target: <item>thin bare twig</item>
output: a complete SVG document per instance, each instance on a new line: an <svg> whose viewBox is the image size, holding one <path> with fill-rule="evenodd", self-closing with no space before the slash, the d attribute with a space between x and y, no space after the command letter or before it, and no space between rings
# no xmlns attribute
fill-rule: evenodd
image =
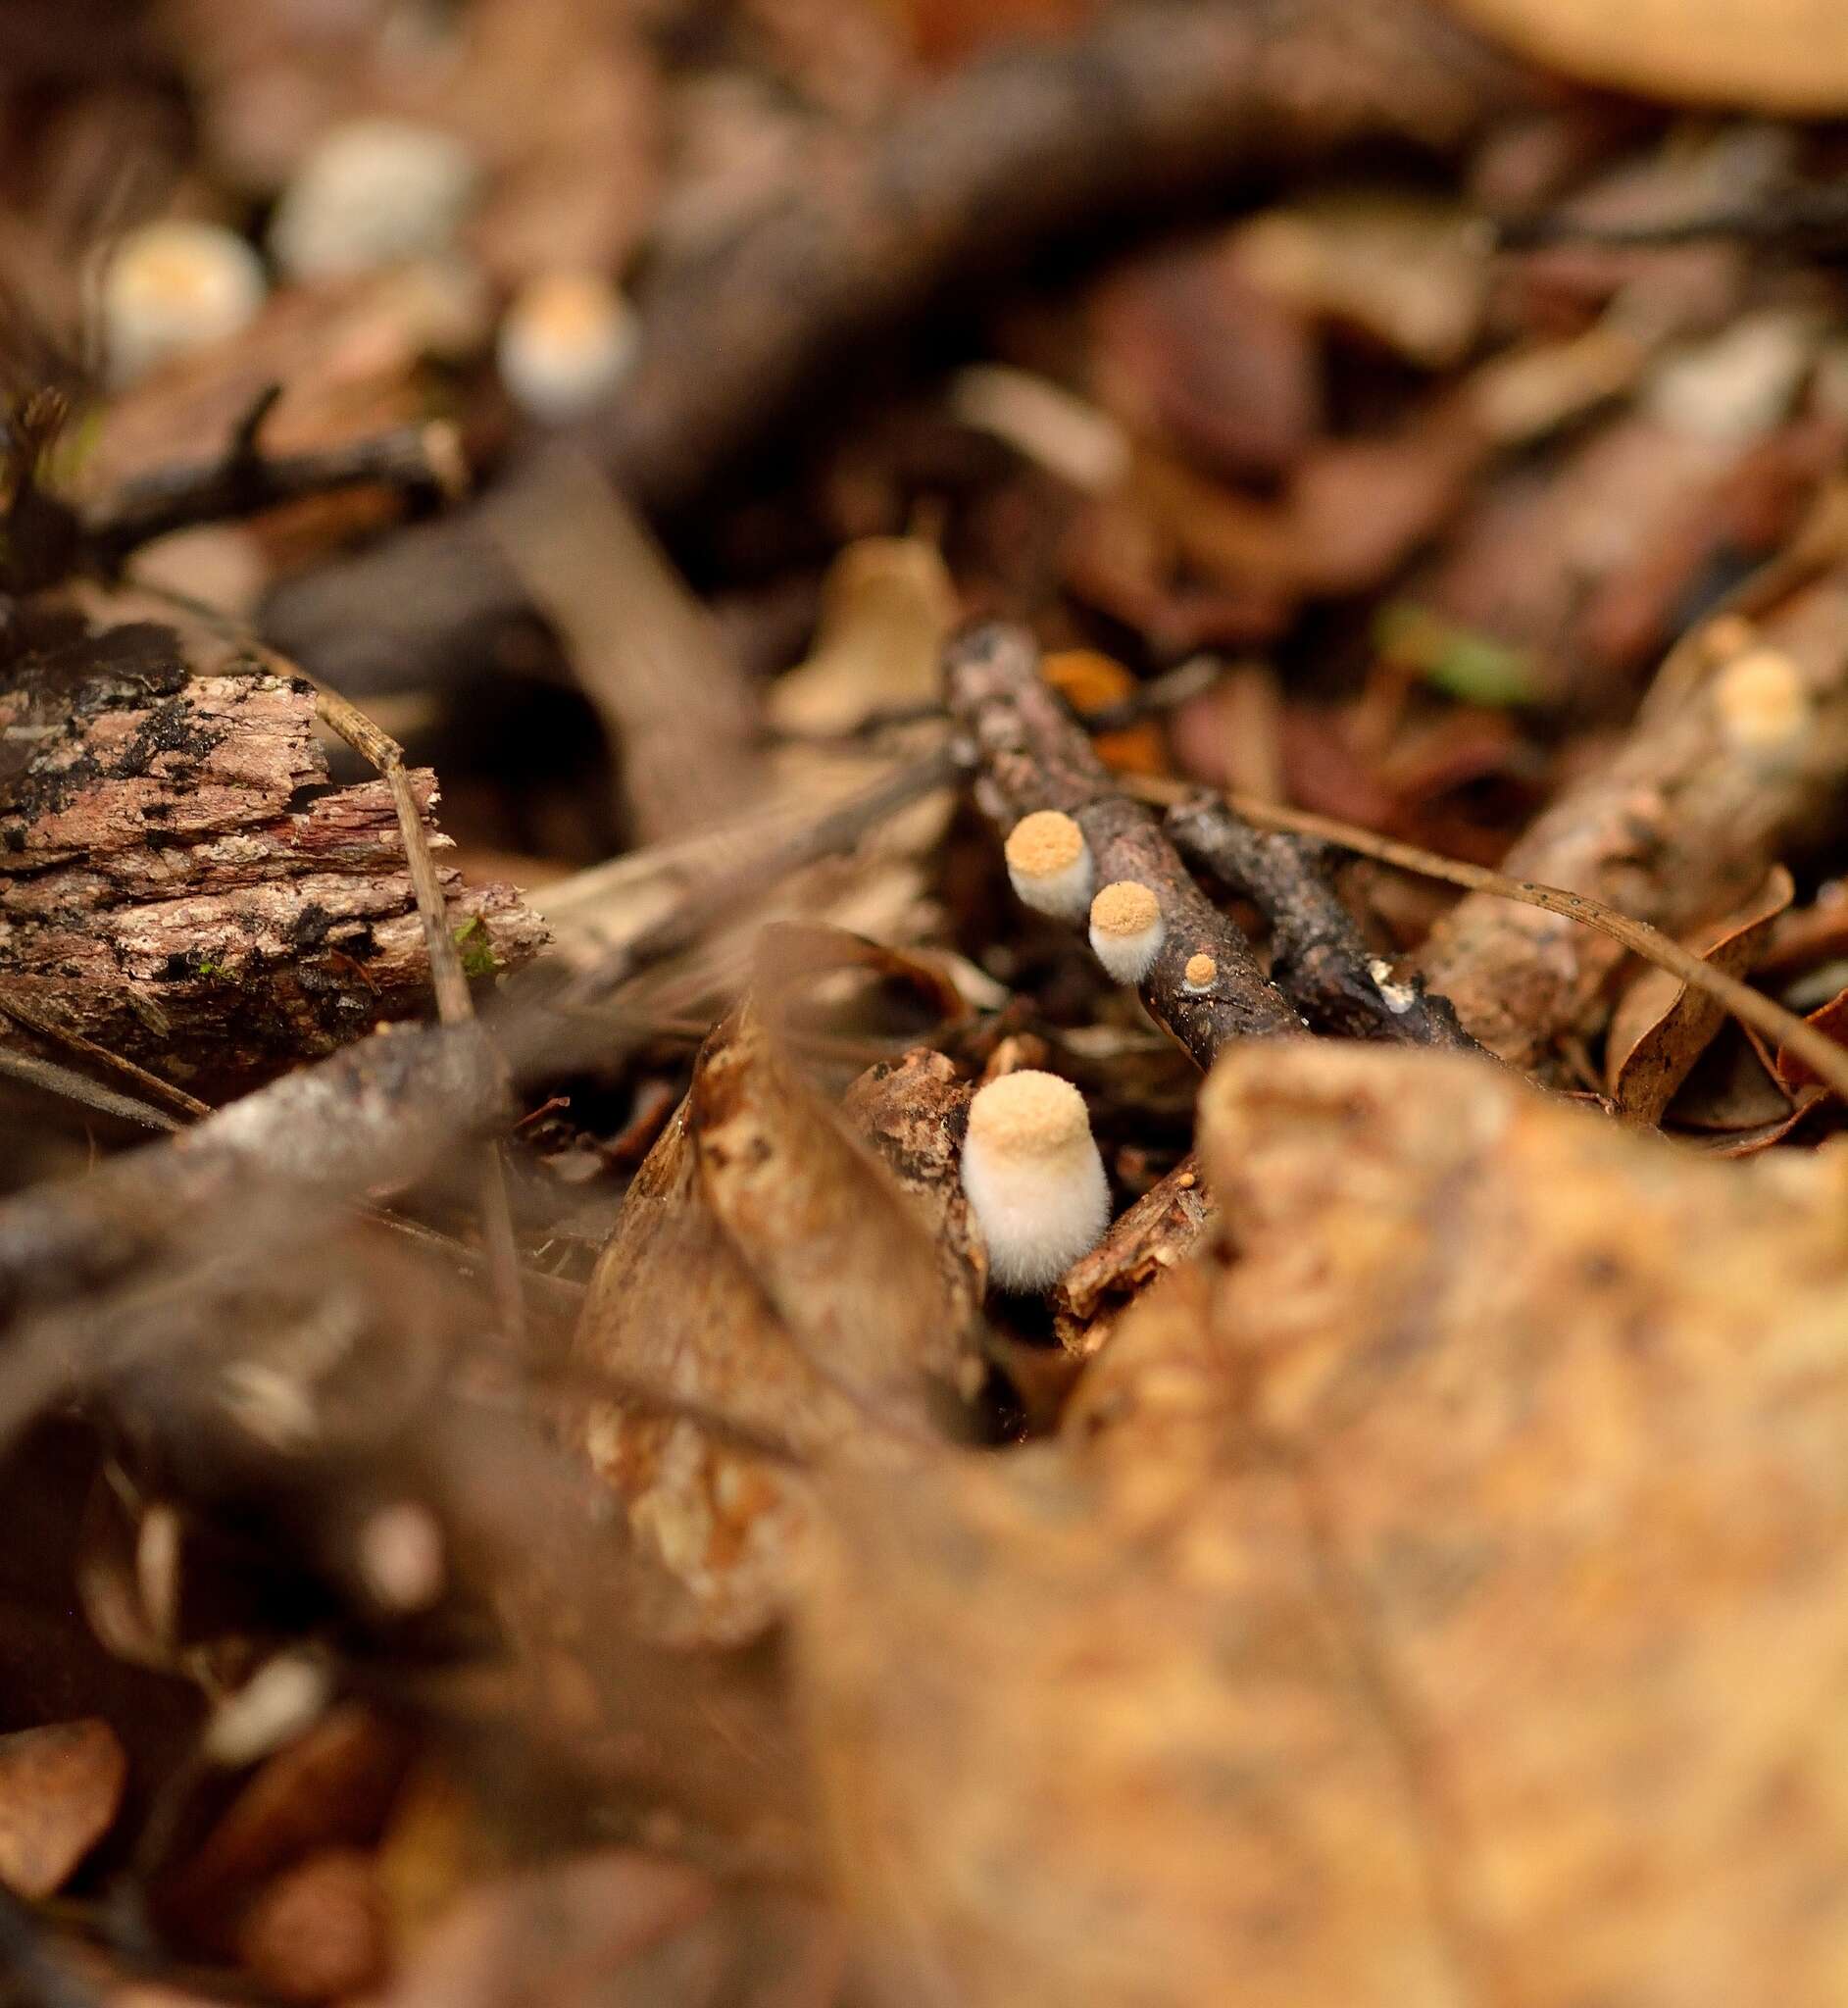
<svg viewBox="0 0 1848 2008"><path fill-rule="evenodd" d="M106 1047L60 1024L55 1018L0 990L0 1013L41 1037L55 1042L132 1082L153 1103L163 1105L173 1115L195 1120L211 1113L211 1105Z"/></svg>
<svg viewBox="0 0 1848 2008"><path fill-rule="evenodd" d="M313 678L323 721L381 773L390 787L424 931L440 1023L453 1029L474 1023L474 1003L457 946L448 927L447 908L401 747L349 700ZM478 1144L477 1191L492 1294L502 1332L517 1349L524 1350L526 1335L525 1304L519 1278L520 1265L500 1143L490 1136Z"/></svg>
<svg viewBox="0 0 1848 2008"><path fill-rule="evenodd" d="M295 500L357 486L380 486L455 500L467 489L466 468L454 427L443 421L400 428L325 451L272 456L262 452L258 437L281 390L273 384L256 400L221 455L209 462L160 470L125 486L80 527L88 548L106 563L117 563L142 544L184 527L253 516Z"/></svg>
<svg viewBox="0 0 1848 2008"><path fill-rule="evenodd" d="M104 1087L76 1071L0 1044L0 1076L104 1116L167 1133L184 1127L178 1119L141 1100Z"/></svg>
<svg viewBox="0 0 1848 2008"><path fill-rule="evenodd" d="M415 1179L499 1117L505 1094L505 1064L476 1026L408 1029L369 1038L278 1079L177 1134L108 1162L82 1180L35 1187L0 1205L0 1327L13 1315L68 1300L158 1259L175 1233L220 1208L233 1221L240 1206L332 1203Z"/></svg>

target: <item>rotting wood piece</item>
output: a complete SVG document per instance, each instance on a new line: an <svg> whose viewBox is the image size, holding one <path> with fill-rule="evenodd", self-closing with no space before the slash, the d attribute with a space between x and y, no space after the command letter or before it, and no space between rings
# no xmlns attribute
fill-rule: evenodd
<svg viewBox="0 0 1848 2008"><path fill-rule="evenodd" d="M303 1057L322 1055L379 1021L415 1015L428 1005L429 967L389 787L384 781L332 789L315 733L316 693L152 601L84 591L14 607L0 668L0 994L100 1045L220 1094L251 1083ZM445 874L449 925L473 975L510 970L530 959L545 935L510 886L467 888ZM433 775L412 780L426 827L437 793Z"/></svg>

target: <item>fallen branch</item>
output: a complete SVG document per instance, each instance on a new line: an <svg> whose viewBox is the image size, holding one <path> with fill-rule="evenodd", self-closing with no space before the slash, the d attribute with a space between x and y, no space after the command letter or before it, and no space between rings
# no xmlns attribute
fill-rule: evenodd
<svg viewBox="0 0 1848 2008"><path fill-rule="evenodd" d="M1166 925L1162 946L1138 989L1145 1007L1205 1071L1225 1043L1243 1037L1302 1034L1308 1029L1287 997L1263 974L1243 933L1207 900L1150 811L1119 788L1057 695L1038 678L1036 644L1021 628L993 626L974 629L951 645L945 667L947 703L952 719L971 740L982 768L975 798L1004 834L1028 812L1051 809L1073 815L1082 829L1094 863L1097 882L1136 880L1155 894ZM1211 956L1216 973L1205 990L1189 989L1184 975L1190 958Z"/></svg>
<svg viewBox="0 0 1848 2008"><path fill-rule="evenodd" d="M544 931L509 887L463 888L452 871L421 888L440 922L434 954L416 908L424 830L436 793L433 776L388 770L384 781L333 790L315 734L316 697L290 666L152 596L72 588L24 614L0 712L15 758L0 787L0 1001L25 1026L53 1020L62 1031L223 1096L425 1004L430 969L454 959L457 932L474 970L517 968L536 950ZM406 828L417 830L407 871Z"/></svg>
<svg viewBox="0 0 1848 2008"><path fill-rule="evenodd" d="M1167 208L1185 191L1224 185L1255 166L1387 138L1434 149L1458 148L1524 92L1518 71L1438 13L1408 0L1359 7L1342 0L1208 0L1106 12L1091 29L1059 46L1033 42L975 66L900 115L859 162L803 185L738 238L665 274L645 302L639 362L616 401L579 429L578 444L648 513L677 509L767 431L848 345L866 345L974 272L996 269L1033 244L1150 199ZM268 630L288 653L351 692L435 682L490 659L499 630L525 608L525 593L477 513L398 533L370 554L282 586L268 607Z"/></svg>
<svg viewBox="0 0 1848 2008"><path fill-rule="evenodd" d="M1487 868L1453 859L1324 817L1235 793L1227 798L1234 811L1251 822L1308 835L1412 873L1462 886L1486 898L1516 902L1555 915L1595 932L1721 1001L1731 1014L1802 1057L1837 1093L1848 1099L1848 1051L1773 999L1715 968L1655 928L1588 896L1558 887L1513 878Z"/></svg>
<svg viewBox="0 0 1848 2008"><path fill-rule="evenodd" d="M281 391L274 384L257 399L221 455L209 462L166 469L127 484L80 527L88 551L107 565L115 565L136 548L163 535L199 525L253 516L290 502L357 486L382 486L457 500L466 488L466 470L455 428L445 422L405 427L324 451L272 456L262 452L259 435Z"/></svg>
<svg viewBox="0 0 1848 2008"><path fill-rule="evenodd" d="M1457 1050L1482 1050L1462 1028L1447 998L1427 993L1418 981L1395 982L1385 962L1372 952L1358 927L1323 875L1326 848L1319 839L1255 829L1220 798L1202 797L1170 808L1165 826L1184 857L1259 906L1274 929L1272 977L1316 1029L1337 1035Z"/></svg>
<svg viewBox="0 0 1848 2008"><path fill-rule="evenodd" d="M237 1221L258 1207L279 1215L346 1202L377 1187L407 1183L442 1161L463 1139L489 1127L500 1113L506 1076L499 1054L476 1027L409 1029L377 1035L285 1076L169 1139L109 1162L81 1180L37 1187L0 1206L0 1326L117 1282L159 1257L168 1244L209 1221L217 1242L238 1248Z"/></svg>

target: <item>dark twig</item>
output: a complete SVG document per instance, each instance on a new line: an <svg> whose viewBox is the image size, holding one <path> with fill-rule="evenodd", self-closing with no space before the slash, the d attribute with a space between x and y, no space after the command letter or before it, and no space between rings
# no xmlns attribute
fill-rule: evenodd
<svg viewBox="0 0 1848 2008"><path fill-rule="evenodd" d="M1472 863L1451 859L1327 817L1234 794L1227 801L1238 814L1253 823L1307 835L1402 870L1558 915L1604 936L1723 1004L1733 1016L1799 1055L1839 1095L1848 1100L1848 1054L1823 1031L1776 1001L1703 960L1655 927L1621 912L1601 900L1569 889L1517 878ZM1132 784L1149 800L1174 801L1182 784L1156 778L1140 778Z"/></svg>
<svg viewBox="0 0 1848 2008"><path fill-rule="evenodd" d="M252 516L289 502L349 487L375 485L456 499L465 484L464 466L454 428L444 422L405 427L325 451L272 456L261 451L260 434L279 393L279 385L268 388L236 427L224 452L213 461L164 469L125 486L82 529L89 550L110 564L156 537L198 525Z"/></svg>
<svg viewBox="0 0 1848 2008"><path fill-rule="evenodd" d="M675 511L777 422L844 350L873 343L974 271L999 270L1028 247L1144 203L1166 216L1180 192L1225 185L1254 168L1382 139L1454 150L1527 91L1519 72L1433 8L1399 0L1196 0L1102 11L1094 27L1066 41L1003 51L945 82L892 121L860 160L802 183L736 238L663 273L644 302L637 367L615 401L578 429L577 444L648 514ZM506 623L527 610L522 584L477 513L402 532L364 556L284 585L268 608L269 631L287 652L352 692L427 684L489 659Z"/></svg>
<svg viewBox="0 0 1848 2008"><path fill-rule="evenodd" d="M1657 221L1606 222L1575 216L1569 210L1496 220L1491 226L1498 250L1519 251L1568 244L1612 248L1670 248L1715 238L1729 238L1748 243L1799 246L1813 251L1836 248L1848 242L1848 180L1834 185L1793 188L1767 194L1756 201Z"/></svg>
<svg viewBox="0 0 1848 2008"><path fill-rule="evenodd" d="M93 1065L132 1082L151 1103L162 1105L169 1114L189 1120L211 1114L211 1105L60 1023L55 1017L0 989L0 1013L29 1031L90 1061ZM181 1126L171 1122L158 1126L171 1129Z"/></svg>
<svg viewBox="0 0 1848 2008"><path fill-rule="evenodd" d="M1205 1070L1224 1043L1237 1037L1300 1034L1308 1029L1292 1004L1263 973L1241 931L1207 900L1149 810L1122 793L1060 700L1037 675L1037 647L1024 629L991 625L963 635L951 646L946 662L946 693L951 716L973 742L982 770L976 801L1005 833L1021 816L1051 808L1074 815L1085 834L1099 882L1135 879L1155 893L1165 921L1165 941L1138 991L1151 1014ZM1190 991L1183 978L1190 957L1211 956L1217 973L1204 992Z"/></svg>
<svg viewBox="0 0 1848 2008"><path fill-rule="evenodd" d="M1416 979L1396 982L1385 963L1371 951L1353 918L1324 878L1328 846L1313 838L1253 829L1217 797L1204 797L1171 808L1165 826L1183 857L1258 906L1274 928L1273 978L1316 1029L1337 1035L1481 1053L1483 1049L1464 1030L1447 999L1426 993Z"/></svg>
<svg viewBox="0 0 1848 2008"><path fill-rule="evenodd" d="M0 1044L0 1078L115 1120L162 1132L171 1132L183 1127L178 1119L137 1098L104 1087L77 1071Z"/></svg>

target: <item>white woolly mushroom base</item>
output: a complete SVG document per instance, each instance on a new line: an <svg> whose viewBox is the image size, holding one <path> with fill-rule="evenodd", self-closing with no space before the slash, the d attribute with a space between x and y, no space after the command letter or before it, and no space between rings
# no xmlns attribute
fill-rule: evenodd
<svg viewBox="0 0 1848 2008"><path fill-rule="evenodd" d="M1009 878L1018 897L1026 905L1053 918L1071 921L1082 918L1089 908L1096 877L1088 850L1081 852L1070 865L1053 872L1030 876L1009 866Z"/></svg>
<svg viewBox="0 0 1848 2008"><path fill-rule="evenodd" d="M975 1143L964 1149L961 1180L988 1253L991 1278L1001 1288L1022 1293L1046 1289L1098 1241L1110 1220L1110 1193L1101 1156L1087 1132L1078 1145L1051 1157L1005 1159Z"/></svg>
<svg viewBox="0 0 1848 2008"><path fill-rule="evenodd" d="M1131 933L1109 933L1093 924L1090 929L1090 942L1097 959L1108 975L1119 983L1132 985L1140 983L1152 967L1165 939L1165 923L1158 917L1151 926Z"/></svg>

